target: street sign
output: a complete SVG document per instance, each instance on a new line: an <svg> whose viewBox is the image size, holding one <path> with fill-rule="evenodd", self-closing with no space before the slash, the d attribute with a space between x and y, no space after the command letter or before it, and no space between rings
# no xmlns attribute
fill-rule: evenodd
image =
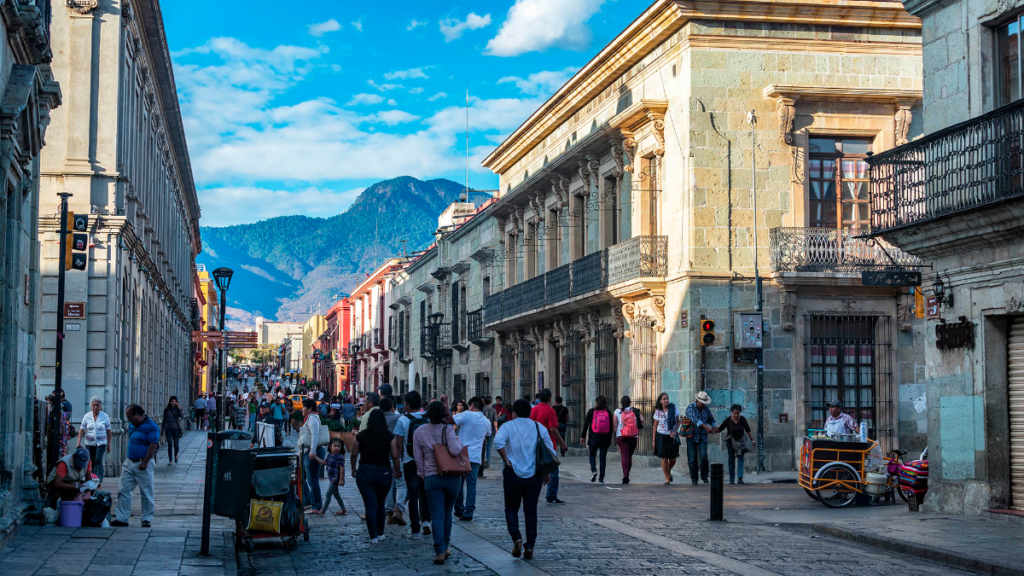
<svg viewBox="0 0 1024 576"><path fill-rule="evenodd" d="M64 325L64 329L66 332L71 331L80 331L81 329L81 324L79 323L68 323Z"/></svg>
<svg viewBox="0 0 1024 576"><path fill-rule="evenodd" d="M84 319L85 315L85 302L65 302L63 313L65 319Z"/></svg>
<svg viewBox="0 0 1024 576"><path fill-rule="evenodd" d="M866 271L862 273L862 285L867 286L915 287L921 286L922 280L921 273L916 271Z"/></svg>
<svg viewBox="0 0 1024 576"><path fill-rule="evenodd" d="M940 305L936 296L928 296L925 300L925 314L928 319L936 319L940 317L941 313Z"/></svg>

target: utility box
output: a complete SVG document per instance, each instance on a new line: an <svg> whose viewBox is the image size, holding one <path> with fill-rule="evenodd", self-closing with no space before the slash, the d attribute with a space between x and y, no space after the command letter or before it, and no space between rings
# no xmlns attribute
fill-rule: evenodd
<svg viewBox="0 0 1024 576"><path fill-rule="evenodd" d="M739 315L739 326L737 330L738 338L738 348L745 350L755 350L763 348L763 317L761 313L744 313Z"/></svg>

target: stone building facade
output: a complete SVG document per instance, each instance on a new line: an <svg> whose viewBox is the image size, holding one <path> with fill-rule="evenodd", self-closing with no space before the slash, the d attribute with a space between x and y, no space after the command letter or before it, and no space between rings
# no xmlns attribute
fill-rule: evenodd
<svg viewBox="0 0 1024 576"><path fill-rule="evenodd" d="M923 323L916 317L915 296L905 288L864 286L862 271L918 270L920 261L889 246L859 240L869 215L865 158L920 134L921 66L920 21L891 1L858 1L842 8L808 1L687 3L662 0L651 5L483 161L501 179L498 199L474 218L438 232L437 245L402 270L393 300L405 311L411 334L408 377L413 386L437 368L437 391L482 390L512 398L546 387L563 397L571 412L569 441L578 438L580 421L598 394L615 402L624 394L646 412L662 390L682 408L703 388L712 396L719 419L737 402L753 425L763 416L767 468L792 470L804 431L822 427L826 400L839 399L888 446L924 447L926 417L912 408L923 376ZM755 264L763 281L764 358L763 411L757 405L756 363L739 348L739 323L756 309ZM702 348L698 326L704 317L716 321L716 340Z"/></svg>
<svg viewBox="0 0 1024 576"><path fill-rule="evenodd" d="M43 414L37 409L35 388L37 347L40 334L38 314L40 284L38 239L40 191L39 187L40 155L52 111L61 104L61 90L51 71L52 52L50 42L50 2L46 0L0 3L0 176L3 186L3 214L0 218L0 252L4 277L0 314L0 472L0 546L39 498L38 483L41 463L34 450L37 419Z"/></svg>
<svg viewBox="0 0 1024 576"><path fill-rule="evenodd" d="M280 345L286 337L297 332L302 333L303 322L279 322L269 321L262 317L257 317L256 322L256 331L259 345Z"/></svg>
<svg viewBox="0 0 1024 576"><path fill-rule="evenodd" d="M106 0L59 3L54 6L50 37L54 47L53 71L64 90L65 103L53 117L52 135L43 151L40 206L40 265L43 276L37 387L40 398L53 388L55 357L58 260L58 193L68 192L70 212L89 215L89 263L86 271L69 271L66 280L66 301L86 303L81 331L65 334L63 360L63 387L77 417L84 412L92 396L103 398L114 432L108 453L107 473L116 473L126 449L125 406L137 402L158 419L169 397L189 398L192 371L191 304L195 255L200 251L199 209L158 0Z"/></svg>
<svg viewBox="0 0 1024 576"><path fill-rule="evenodd" d="M1024 193L1020 134L1024 127L1024 102L1021 98L1020 39L1024 2L987 0L907 0L906 8L923 22L925 137L871 158L872 201L871 232L931 264L925 283L927 318L923 334L925 369L919 404L927 415L927 442L931 467L926 508L947 513L976 514L991 510L1024 510Z"/></svg>
<svg viewBox="0 0 1024 576"><path fill-rule="evenodd" d="M354 289L348 298L351 309L351 323L349 339L349 349L351 365L350 376L353 390L368 392L373 391L382 383L389 382L392 369L391 355L386 345L388 336L385 312L392 285L390 280L400 264L400 259L393 258L387 260Z"/></svg>
<svg viewBox="0 0 1024 576"><path fill-rule="evenodd" d="M300 374L308 379L314 379L313 362L313 346L321 334L325 331L326 325L325 315L312 315L303 326L302 354Z"/></svg>

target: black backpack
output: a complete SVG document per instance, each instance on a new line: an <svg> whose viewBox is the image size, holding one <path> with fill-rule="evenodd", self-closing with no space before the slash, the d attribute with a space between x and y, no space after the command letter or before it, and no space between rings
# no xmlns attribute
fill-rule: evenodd
<svg viewBox="0 0 1024 576"><path fill-rule="evenodd" d="M410 414L405 415L409 420L407 427L405 440L407 456L414 457L413 439L415 431L421 426L430 423L425 417L421 416L417 418L413 418Z"/></svg>

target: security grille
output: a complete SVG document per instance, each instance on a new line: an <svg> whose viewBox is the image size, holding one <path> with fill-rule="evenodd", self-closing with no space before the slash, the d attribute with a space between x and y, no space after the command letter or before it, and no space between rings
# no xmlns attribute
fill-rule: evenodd
<svg viewBox="0 0 1024 576"><path fill-rule="evenodd" d="M503 401L507 402L510 406L514 400L512 392L514 377L515 355L515 349L512 347L502 347L501 354L501 361L502 367L501 378L501 394Z"/></svg>
<svg viewBox="0 0 1024 576"><path fill-rule="evenodd" d="M453 403L462 400L468 400L467 393L467 381L465 377L460 375L455 375L453 385Z"/></svg>
<svg viewBox="0 0 1024 576"><path fill-rule="evenodd" d="M610 407L614 407L618 402L618 351L617 342L614 336L615 328L610 325L601 325L596 332L596 339L595 358L596 364L595 379L597 386L597 394L605 397Z"/></svg>
<svg viewBox="0 0 1024 576"><path fill-rule="evenodd" d="M532 342L524 342L520 345L519 356L519 398L523 398L526 394L534 392L535 358L535 348Z"/></svg>
<svg viewBox="0 0 1024 576"><path fill-rule="evenodd" d="M654 401L659 391L659 377L657 367L657 333L655 329L655 319L644 314L636 316L630 327L630 350L631 370L630 377L633 387L630 395L632 407L641 413L646 426L653 426L654 421L653 416ZM654 454L653 435L644 433L639 435L637 451L642 454Z"/></svg>
<svg viewBox="0 0 1024 576"><path fill-rule="evenodd" d="M566 434L566 441L571 445L577 444L581 438L582 426L585 412L584 407L586 398L585 381L585 351L582 333L574 332L567 337L564 359L563 397L569 412Z"/></svg>
<svg viewBox="0 0 1024 576"><path fill-rule="evenodd" d="M490 395L490 383L488 374L483 372L479 372L475 374L475 395L482 398L485 396Z"/></svg>

